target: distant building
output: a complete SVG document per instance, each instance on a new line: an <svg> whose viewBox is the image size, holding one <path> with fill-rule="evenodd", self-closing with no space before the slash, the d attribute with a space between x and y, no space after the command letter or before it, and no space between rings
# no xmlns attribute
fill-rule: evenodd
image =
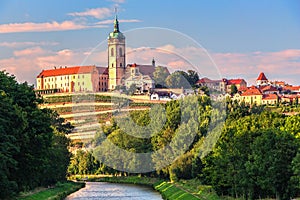
<svg viewBox="0 0 300 200"><path fill-rule="evenodd" d="M109 34L107 42L108 63L108 67L82 66L70 67L50 69L51 70L43 70L37 77L37 85L36 89L41 93L68 92L91 91L96 92L100 91L102 92L115 90L116 86L125 86L129 88L131 84L135 84L140 92L149 91L155 87L155 83L153 79L153 74L155 70L155 62L154 57L151 65L146 65L132 64L126 65L126 54L125 37L119 28L119 22L116 15L114 22L114 30Z"/></svg>
<svg viewBox="0 0 300 200"><path fill-rule="evenodd" d="M226 92L226 86L224 80L212 80L206 77L204 78L202 78L198 80L196 84L200 86L205 86L212 90L215 90L221 92Z"/></svg>
<svg viewBox="0 0 300 200"><path fill-rule="evenodd" d="M152 89L155 88L155 82L153 79L153 74L155 70L155 62L153 59L152 64L153 65L139 65L135 63L133 64L128 64L126 68L124 79L124 85L128 88L133 84L135 84L137 88L140 93L148 92Z"/></svg>
<svg viewBox="0 0 300 200"><path fill-rule="evenodd" d="M92 92L105 91L105 85L107 85L108 77L107 71L103 68L94 66L76 66L74 67L61 67L47 70L43 70L37 77L37 90L41 93L66 92L81 92L83 91Z"/></svg>
<svg viewBox="0 0 300 200"><path fill-rule="evenodd" d="M263 72L261 72L256 80L256 85L259 86L264 85L268 85L269 81L268 80Z"/></svg>
<svg viewBox="0 0 300 200"><path fill-rule="evenodd" d="M279 98L277 94L264 94L262 100L262 104L265 105L274 105L278 103L279 102Z"/></svg>
<svg viewBox="0 0 300 200"><path fill-rule="evenodd" d="M247 86L247 82L243 79L226 79L224 78L220 80L212 80L208 78L201 78L197 83L197 85L209 87L207 88L218 91L222 93L230 93L231 91L231 86L234 85L236 86L238 90L242 88L248 87Z"/></svg>
<svg viewBox="0 0 300 200"><path fill-rule="evenodd" d="M253 86L249 88L245 92L241 94L241 101L243 101L247 104L253 105L251 104L261 105L262 103L263 94L262 93L259 89L254 86Z"/></svg>
<svg viewBox="0 0 300 200"><path fill-rule="evenodd" d="M224 83L225 81L226 88L226 92L229 93L231 92L231 86L234 85L236 86L239 91L241 89L247 87L247 82L243 79L232 79L226 80L228 79L223 79Z"/></svg>
<svg viewBox="0 0 300 200"><path fill-rule="evenodd" d="M262 92L264 94L279 94L279 89L271 85L266 85L262 86L259 86L259 88Z"/></svg>

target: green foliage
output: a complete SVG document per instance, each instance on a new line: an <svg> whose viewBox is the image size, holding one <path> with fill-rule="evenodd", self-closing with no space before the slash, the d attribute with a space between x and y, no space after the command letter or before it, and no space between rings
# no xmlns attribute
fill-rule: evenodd
<svg viewBox="0 0 300 200"><path fill-rule="evenodd" d="M230 94L233 95L237 93L238 91L237 87L234 83L232 86L231 84L230 90Z"/></svg>
<svg viewBox="0 0 300 200"><path fill-rule="evenodd" d="M100 163L94 157L91 152L81 150L77 150L72 156L70 162L70 164L68 168L68 174L71 175L75 175L75 174L79 175L96 174L97 170L101 167Z"/></svg>
<svg viewBox="0 0 300 200"><path fill-rule="evenodd" d="M169 88L190 88L192 87L189 82L187 73L183 71L175 71L175 72L169 75L166 79L166 86Z"/></svg>
<svg viewBox="0 0 300 200"><path fill-rule="evenodd" d="M29 195L21 196L16 199L20 200L50 200L48 199L55 200L61 200L65 199L68 195L84 187L85 185L85 183L79 182L66 182L62 183L59 183L54 186L56 187L46 189L36 193Z"/></svg>
<svg viewBox="0 0 300 200"><path fill-rule="evenodd" d="M58 131L69 132L69 125L62 124L62 120L49 110L40 110L37 106L42 100L37 98L32 86L27 85L27 83L17 83L14 77L4 72L0 72L0 134L1 138L0 143L0 159L1 157L0 171L1 177L0 198L4 198L12 196L21 191L32 189L39 186L52 184L60 180L65 180L66 174L66 170L68 163L68 150L67 152L68 140Z"/></svg>
<svg viewBox="0 0 300 200"><path fill-rule="evenodd" d="M160 86L163 87L166 85L165 79L166 81L166 79L169 75L169 73L166 67L158 66L155 69L154 73L153 71L153 78L155 82L155 84Z"/></svg>
<svg viewBox="0 0 300 200"><path fill-rule="evenodd" d="M299 141L291 131L296 127L288 125L291 123L290 117L285 117L275 113L264 112L260 114L254 114L233 120L228 119L226 125L223 130L220 140L212 153L204 159L205 167L203 177L207 184L211 184L219 195L230 195L236 197L240 197L253 199L267 197L275 197L281 199L288 199L295 194L293 189L295 185L292 181L293 173L292 162L299 148ZM294 179L299 175L294 175Z"/></svg>
<svg viewBox="0 0 300 200"><path fill-rule="evenodd" d="M155 186L153 187L161 193L163 198L169 200L195 200L199 199L199 198L181 189L170 183L163 181L161 182L159 182L154 185Z"/></svg>

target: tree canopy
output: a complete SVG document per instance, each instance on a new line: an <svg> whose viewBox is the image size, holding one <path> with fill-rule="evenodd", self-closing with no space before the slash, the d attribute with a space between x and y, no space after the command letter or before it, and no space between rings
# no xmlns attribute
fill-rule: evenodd
<svg viewBox="0 0 300 200"><path fill-rule="evenodd" d="M0 125L0 156L1 160L0 169L1 178L0 185L0 198L6 198L14 195L21 191L32 189L39 186L46 186L54 183L58 181L66 179L66 171L69 161L69 153L67 147L69 142L64 133L68 133L72 127L68 124L63 124L64 120L60 119L54 112L47 109L38 109L38 103L42 102L36 95L32 87L25 83L17 83L14 76L10 76L7 72L0 71Z"/></svg>

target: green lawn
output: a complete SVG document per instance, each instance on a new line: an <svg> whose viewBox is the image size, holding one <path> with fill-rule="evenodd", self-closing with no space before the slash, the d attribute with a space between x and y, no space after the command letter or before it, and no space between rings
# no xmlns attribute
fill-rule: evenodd
<svg viewBox="0 0 300 200"><path fill-rule="evenodd" d="M51 188L44 189L38 192L32 194L32 193L23 194L18 197L17 200L44 200L48 199L55 200L61 200L63 199L70 194L80 189L86 185L84 183L74 182L66 182L64 183L57 183L55 187Z"/></svg>

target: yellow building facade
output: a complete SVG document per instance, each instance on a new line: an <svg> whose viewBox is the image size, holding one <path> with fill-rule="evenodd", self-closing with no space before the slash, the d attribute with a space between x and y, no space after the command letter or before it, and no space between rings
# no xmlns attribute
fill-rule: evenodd
<svg viewBox="0 0 300 200"><path fill-rule="evenodd" d="M100 91L100 83L99 79L104 77L108 81L107 76L99 74L99 72L96 66L76 66L74 67L70 67L58 68L47 70L43 70L37 77L37 85L36 89L41 91L45 91L46 94L47 91L64 92L81 92L85 91L90 92Z"/></svg>

